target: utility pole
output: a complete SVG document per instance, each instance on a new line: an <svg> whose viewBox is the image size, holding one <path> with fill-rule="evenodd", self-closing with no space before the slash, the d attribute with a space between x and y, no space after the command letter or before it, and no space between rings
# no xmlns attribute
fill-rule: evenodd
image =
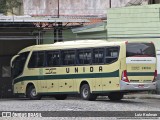
<svg viewBox="0 0 160 120"><path fill-rule="evenodd" d="M59 42L63 41L63 28L62 30L63 26L63 23L62 22L58 22L54 27L54 44L55 42ZM60 17L60 5L59 0L57 2L58 7L57 16L59 19Z"/></svg>
<svg viewBox="0 0 160 120"><path fill-rule="evenodd" d="M59 17L59 0L58 1L58 19Z"/></svg>
<svg viewBox="0 0 160 120"><path fill-rule="evenodd" d="M109 0L109 8L113 7L112 6L111 4L111 0Z"/></svg>
<svg viewBox="0 0 160 120"><path fill-rule="evenodd" d="M149 0L149 4L156 4L156 1L154 0Z"/></svg>
<svg viewBox="0 0 160 120"><path fill-rule="evenodd" d="M156 4L156 2L157 1L153 0L153 4Z"/></svg>

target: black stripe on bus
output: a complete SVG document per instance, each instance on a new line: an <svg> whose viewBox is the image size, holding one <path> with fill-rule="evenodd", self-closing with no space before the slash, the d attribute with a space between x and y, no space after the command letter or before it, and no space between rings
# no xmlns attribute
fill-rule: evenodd
<svg viewBox="0 0 160 120"><path fill-rule="evenodd" d="M22 81L38 80L51 80L52 78L52 80L56 79L54 80L61 79L79 79L83 78L81 79L92 78L98 78L113 77L119 77L119 70L115 70L117 71L106 73L95 73L79 74L70 74L54 75L45 75L37 76L39 75L35 76L25 76L18 78L14 80L14 84Z"/></svg>
<svg viewBox="0 0 160 120"><path fill-rule="evenodd" d="M37 76L39 75L35 76L25 76L18 78L14 80L14 84L22 81L38 80L52 80L56 79L54 80L61 79L79 79L94 78L98 78L113 77L119 77L119 70L117 70L112 72L106 73L95 73L79 74L70 74L54 75L43 75ZM127 75L130 76L154 76L154 72L128 72Z"/></svg>

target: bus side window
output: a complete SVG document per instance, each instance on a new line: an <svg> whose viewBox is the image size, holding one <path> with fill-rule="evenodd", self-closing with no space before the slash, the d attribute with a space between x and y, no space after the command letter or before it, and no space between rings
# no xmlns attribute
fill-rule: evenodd
<svg viewBox="0 0 160 120"><path fill-rule="evenodd" d="M89 49L84 49L82 50L78 50L77 52L77 56L78 58L76 62L78 63L76 64L91 64L92 60L91 54L91 50Z"/></svg>
<svg viewBox="0 0 160 120"><path fill-rule="evenodd" d="M33 52L30 59L28 66L29 68L33 68L44 67L44 57L45 55L43 51L38 51L40 52Z"/></svg>
<svg viewBox="0 0 160 120"><path fill-rule="evenodd" d="M60 65L60 54L61 53L57 52L53 54L53 59L52 57L53 63L53 65L56 65L54 66L59 65Z"/></svg>
<svg viewBox="0 0 160 120"><path fill-rule="evenodd" d="M39 51L38 53L37 60L37 66L35 67L44 67L44 63L45 59L44 60L45 55L43 51Z"/></svg>
<svg viewBox="0 0 160 120"><path fill-rule="evenodd" d="M106 53L105 62L109 64L114 62L118 60L119 52L119 47L109 47L107 48L106 49Z"/></svg>
<svg viewBox="0 0 160 120"><path fill-rule="evenodd" d="M68 50L60 52L63 54L61 54L62 56L62 65L74 65L75 63L75 57L76 55L74 50Z"/></svg>
<svg viewBox="0 0 160 120"><path fill-rule="evenodd" d="M48 52L47 51L46 56L47 67L51 67L53 63L53 56L52 52Z"/></svg>
<svg viewBox="0 0 160 120"><path fill-rule="evenodd" d="M77 50L77 55L76 64L83 64L84 57L83 54L83 50Z"/></svg>
<svg viewBox="0 0 160 120"><path fill-rule="evenodd" d="M59 61L60 59L58 50L57 52L55 51L49 51L47 52L46 53L46 58L47 62L46 60L47 64L47 67L53 67L59 65Z"/></svg>
<svg viewBox="0 0 160 120"><path fill-rule="evenodd" d="M94 49L93 50L93 62L92 60L93 64L100 64L104 63L104 48L96 48Z"/></svg>
<svg viewBox="0 0 160 120"><path fill-rule="evenodd" d="M37 52L33 52L29 61L28 68L35 68L36 66L36 64Z"/></svg>
<svg viewBox="0 0 160 120"><path fill-rule="evenodd" d="M91 54L91 50L84 50L84 64L91 64L92 60Z"/></svg>

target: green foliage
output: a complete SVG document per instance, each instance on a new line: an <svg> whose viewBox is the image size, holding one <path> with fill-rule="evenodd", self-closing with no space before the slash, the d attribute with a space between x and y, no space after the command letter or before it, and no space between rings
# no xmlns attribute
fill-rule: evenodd
<svg viewBox="0 0 160 120"><path fill-rule="evenodd" d="M22 0L0 0L0 13L6 13L8 11L13 12L13 8L15 8L21 5L22 1L21 3Z"/></svg>
<svg viewBox="0 0 160 120"><path fill-rule="evenodd" d="M6 0L0 0L0 13L2 13L6 12Z"/></svg>

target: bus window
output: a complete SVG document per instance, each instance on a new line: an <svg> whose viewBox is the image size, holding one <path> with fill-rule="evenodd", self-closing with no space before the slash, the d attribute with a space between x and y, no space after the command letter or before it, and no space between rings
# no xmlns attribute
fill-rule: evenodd
<svg viewBox="0 0 160 120"><path fill-rule="evenodd" d="M119 52L119 47L108 47L110 48L106 48L106 55L105 60L107 64L113 63L114 62L118 60Z"/></svg>
<svg viewBox="0 0 160 120"><path fill-rule="evenodd" d="M97 48L93 49L93 62L92 60L93 64L100 64L104 63L104 49L102 48Z"/></svg>
<svg viewBox="0 0 160 120"><path fill-rule="evenodd" d="M60 65L59 63L60 61L59 52L57 51L50 51L46 52L46 57L47 67L52 67Z"/></svg>
<svg viewBox="0 0 160 120"><path fill-rule="evenodd" d="M75 51L73 50L65 50L67 51L62 51L62 55L61 53L62 59L62 65L74 65L75 63Z"/></svg>
<svg viewBox="0 0 160 120"><path fill-rule="evenodd" d="M149 57L155 57L155 49L154 44L150 43L127 43L126 46L126 57L136 57L140 56Z"/></svg>
<svg viewBox="0 0 160 120"><path fill-rule="evenodd" d="M77 51L78 55L78 58L76 62L78 63L76 64L83 64L83 58L84 60L83 55L83 50L79 50Z"/></svg>
<svg viewBox="0 0 160 120"><path fill-rule="evenodd" d="M29 68L33 68L44 67L44 57L45 55L43 51L38 51L40 52L33 52L28 65Z"/></svg>
<svg viewBox="0 0 160 120"><path fill-rule="evenodd" d="M44 67L44 59L45 55L44 52L38 52L37 61L37 67Z"/></svg>
<svg viewBox="0 0 160 120"><path fill-rule="evenodd" d="M91 56L91 50L89 49L86 49L82 50L78 50L77 53L78 57L77 64L91 64L92 61Z"/></svg>
<svg viewBox="0 0 160 120"><path fill-rule="evenodd" d="M22 74L24 67L26 61L28 56L29 52L24 52L26 53L22 53L13 61L12 74L13 78L14 78L20 75L21 74Z"/></svg>
<svg viewBox="0 0 160 120"><path fill-rule="evenodd" d="M92 59L91 58L91 50L84 50L84 64L91 64Z"/></svg>

